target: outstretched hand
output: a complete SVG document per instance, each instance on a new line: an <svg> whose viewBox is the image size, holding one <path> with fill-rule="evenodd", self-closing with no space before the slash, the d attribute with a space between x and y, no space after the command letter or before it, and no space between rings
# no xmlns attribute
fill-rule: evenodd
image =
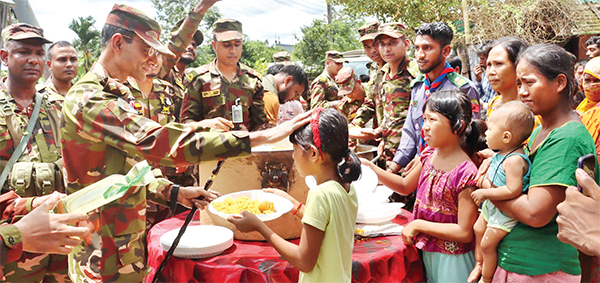
<svg viewBox="0 0 600 283"><path fill-rule="evenodd" d="M229 216L227 220L236 226L237 229L242 232L249 232L256 231L261 227L259 226L265 224L255 215L247 211L242 211L240 216L235 215L233 216Z"/></svg>
<svg viewBox="0 0 600 283"><path fill-rule="evenodd" d="M75 227L70 225L87 220L88 216L85 214L51 214L49 212L61 198L61 194L52 194L42 203L28 214L14 224L21 231L23 250L28 252L39 253L68 254L71 252L73 246L79 245L84 237L88 235L90 231L85 227Z"/></svg>
<svg viewBox="0 0 600 283"><path fill-rule="evenodd" d="M208 206L209 203L220 196L220 193L210 190L204 190L204 188L198 187L180 187L178 196L177 197L179 203L184 206L190 208L194 205L201 210ZM201 200L197 199L202 196L205 197Z"/></svg>

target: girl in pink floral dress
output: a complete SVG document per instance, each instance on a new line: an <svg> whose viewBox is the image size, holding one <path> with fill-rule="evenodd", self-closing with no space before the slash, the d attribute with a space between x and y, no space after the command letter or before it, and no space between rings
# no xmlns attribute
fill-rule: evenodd
<svg viewBox="0 0 600 283"><path fill-rule="evenodd" d="M473 181L477 173L477 168L470 158L477 151L485 147L483 132L472 119L470 101L461 91L448 90L432 93L425 106L423 130L428 147L422 152L419 163L404 177L384 171L375 166L369 166L377 172L381 182L398 193L406 195L416 190L416 200L413 213L413 221L402 230L404 243L413 244L423 252L426 275L429 282L465 282L475 263L474 254L474 239L473 226L477 218L477 207L469 197L474 185Z"/></svg>

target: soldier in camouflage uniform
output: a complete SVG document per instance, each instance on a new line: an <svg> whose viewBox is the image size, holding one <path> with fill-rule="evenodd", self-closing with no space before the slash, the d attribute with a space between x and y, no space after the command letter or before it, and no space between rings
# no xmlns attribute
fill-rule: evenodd
<svg viewBox="0 0 600 283"><path fill-rule="evenodd" d="M313 80L310 87L310 95L308 103L309 109L313 109L320 106L326 106L327 101L336 101L342 98L338 94L339 89L334 79L335 77L343 66L344 60L342 53L335 51L327 51L325 55L325 67L322 73Z"/></svg>
<svg viewBox="0 0 600 283"><path fill-rule="evenodd" d="M48 49L48 59L45 61L48 68L52 75L47 79L45 83L36 86L37 90L43 93L49 93L64 96L73 84L73 79L78 75L78 61L77 52L71 43L64 41L59 41L52 44Z"/></svg>
<svg viewBox="0 0 600 283"><path fill-rule="evenodd" d="M242 51L243 40L242 25L239 21L232 19L219 19L213 25L213 38L212 45L217 57L209 64L191 70L186 77L187 92L182 105L182 118L183 122L196 121L218 117L234 120L232 116L232 108L238 99L242 109L242 118L241 129L253 131L268 127L268 120L264 111L263 90L261 79L255 70L239 62Z"/></svg>
<svg viewBox="0 0 600 283"><path fill-rule="evenodd" d="M380 55L378 46L374 41L380 23L376 21L365 24L359 29L360 41L363 45L364 50L367 55L372 61L367 64L369 71L369 82L362 82L365 90L365 101L359 109L356 116L352 121L351 124L358 127L363 127L367 122L373 118L375 118L373 122L373 128L377 128L381 123L383 116L383 106L381 103L380 93L377 88L379 86L381 78L381 68L385 63Z"/></svg>
<svg viewBox="0 0 600 283"><path fill-rule="evenodd" d="M356 115L357 111L361 106L365 99L365 92L361 83L351 67L344 67L339 72L335 79L336 82L339 87L339 94L344 96L343 97L335 107L347 117L350 122Z"/></svg>
<svg viewBox="0 0 600 283"><path fill-rule="evenodd" d="M291 122L269 130L249 133L243 132L222 133L205 131L198 123L180 124L176 123L160 124L143 116L135 107L136 100L127 86L121 84L130 76L137 80L144 80L150 66L158 64L157 52L169 57L174 55L159 41L160 29L158 23L136 9L122 5L115 5L109 16L103 29L103 46L101 55L92 69L75 84L67 95L63 108L64 122L62 133L64 143L63 152L68 192L75 192L112 174L125 174L133 165L142 160L166 166L187 166L207 160L250 155L251 146L274 142L282 139L307 122L307 115L301 115ZM179 187L162 178L145 187L134 186L130 188L125 197L102 207L97 212L99 226L96 231L98 242L77 245L69 256L69 275L75 282L141 282L148 270L145 259L144 233L145 227L145 211L147 199L165 205L167 199L189 206L194 205L201 207L217 196L198 187ZM205 201L195 200L199 196L205 196ZM114 79L107 74L119 74Z"/></svg>
<svg viewBox="0 0 600 283"><path fill-rule="evenodd" d="M290 65L291 63L290 53L287 51L281 51L273 54L273 62L276 64Z"/></svg>
<svg viewBox="0 0 600 283"><path fill-rule="evenodd" d="M202 32L197 29L205 13L213 4L220 0L207 0L203 1L199 1L184 19L180 20L171 31L171 35L168 44L169 49L175 54L175 58L164 58L158 77L170 83L173 87L173 91L171 99L173 103L173 114L176 122L180 122L181 106L186 90L183 81L185 71L188 65L195 61L197 54L197 47L202 43L204 38Z"/></svg>
<svg viewBox="0 0 600 283"><path fill-rule="evenodd" d="M377 88L380 92L381 103L383 106L383 117L381 123L378 128L374 131L376 135L382 137L381 152L386 161L391 161L398 146L400 140L401 132L408 110L410 99L410 83L413 77L407 70L408 61L405 56L409 41L402 32L405 28L401 23L388 23L380 26L374 41L378 43L381 55L386 63L382 68L382 80Z"/></svg>
<svg viewBox="0 0 600 283"><path fill-rule="evenodd" d="M10 172L1 191L13 190L21 196L39 196L51 193L56 190L64 191L61 172L62 166L59 131L60 125L60 111L63 96L48 93L42 94L36 91L36 81L41 77L45 61L43 45L50 42L42 36L42 29L26 24L16 24L5 27L1 32L6 47L0 52L1 59L8 68L8 74L0 83L0 171L3 171L25 133L36 104L41 104L38 118L33 129L32 135L20 156L11 168L6 168ZM66 256L24 253L19 260L5 265L4 270L7 280L14 282L63 282L68 280Z"/></svg>

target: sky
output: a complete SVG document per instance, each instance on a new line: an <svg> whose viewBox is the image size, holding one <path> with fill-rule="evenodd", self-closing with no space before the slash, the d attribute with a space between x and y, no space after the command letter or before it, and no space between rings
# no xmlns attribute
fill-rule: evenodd
<svg viewBox="0 0 600 283"><path fill-rule="evenodd" d="M243 23L243 31L253 40L267 40L272 45L276 39L283 44L288 44L292 45L298 42L293 35L301 36L300 28L311 24L314 19L325 19L326 9L326 0L223 0L214 4L225 17L236 19ZM43 28L45 37L53 41L64 40L72 42L77 35L67 27L74 18L91 16L96 19L96 28L100 31L114 3L126 4L136 8L155 18L156 12L150 0L29 0L31 6L41 27Z"/></svg>

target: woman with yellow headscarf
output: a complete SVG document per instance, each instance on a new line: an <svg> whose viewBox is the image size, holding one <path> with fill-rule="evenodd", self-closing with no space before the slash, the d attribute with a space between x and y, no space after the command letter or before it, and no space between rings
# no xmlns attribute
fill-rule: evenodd
<svg viewBox="0 0 600 283"><path fill-rule="evenodd" d="M577 110L583 113L595 107L600 101L600 57L595 57L588 62L585 67L583 75L582 84L585 95L585 99L580 103L576 110Z"/></svg>

